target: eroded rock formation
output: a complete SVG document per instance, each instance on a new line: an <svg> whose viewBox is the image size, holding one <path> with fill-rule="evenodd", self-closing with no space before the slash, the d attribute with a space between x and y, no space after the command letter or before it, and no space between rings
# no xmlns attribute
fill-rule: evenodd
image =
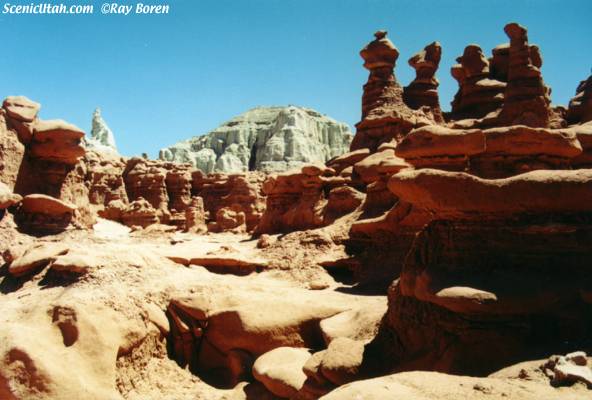
<svg viewBox="0 0 592 400"><path fill-rule="evenodd" d="M63 121L40 122L36 116L40 105L21 97L8 98L0 110L0 190L0 301L4 319L0 327L0 397L12 399L41 398L287 398L453 398L588 399L592 382L589 338L592 334L592 131L588 80L581 83L568 111L550 107L540 72L542 62L538 48L528 43L525 28L509 23L510 44L497 46L488 61L478 46L469 45L454 70L461 84L453 112L439 118L435 74L441 52L435 42L410 60L417 79L404 89L396 82L393 69L399 53L383 31L361 53L371 77L364 88L361 122L350 152L274 175L255 172L205 174L190 164L114 156L81 148L81 131ZM234 142L220 156L212 150L213 165L238 166L247 147ZM91 232L79 221L83 209L128 226L101 219ZM251 137L243 119L237 141Z"/></svg>
<svg viewBox="0 0 592 400"><path fill-rule="evenodd" d="M280 172L300 167L307 163L322 163L347 151L352 137L347 125L336 121L311 109L293 106L286 107L261 107L255 108L230 120L214 130L202 136L198 136L161 150L159 156L161 160L189 163L204 172L242 173L248 171Z"/></svg>
<svg viewBox="0 0 592 400"><path fill-rule="evenodd" d="M409 85L404 88L403 100L410 108L417 109L423 107L428 107L439 120L443 120L441 113L438 92L439 83L435 75L440 62L442 50L439 42L433 42L409 59L408 63L416 72L416 77Z"/></svg>
<svg viewBox="0 0 592 400"><path fill-rule="evenodd" d="M490 69L489 62L478 45L472 44L464 49L463 55L456 60L459 64L454 65L451 69L451 74L459 82L459 90L451 103L452 107L451 113L454 119L475 118L480 118L484 117L491 112L499 109L504 101L504 92L507 85L503 82L490 78Z"/></svg>
<svg viewBox="0 0 592 400"><path fill-rule="evenodd" d="M103 153L107 153L117 155L118 153L114 135L113 133L102 117L100 108L96 108L93 114L90 136L84 140L87 149Z"/></svg>
<svg viewBox="0 0 592 400"><path fill-rule="evenodd" d="M575 97L570 100L566 118L568 123L573 124L584 123L592 120L592 74L587 80L581 81L577 88Z"/></svg>
<svg viewBox="0 0 592 400"><path fill-rule="evenodd" d="M516 23L510 23L505 26L504 30L510 39L510 43L508 63L508 82L504 96L504 104L500 116L500 123L507 125L515 125L519 124L534 127L548 127L551 119L550 100L550 89L544 84L541 73L542 60L538 47L529 45L527 29Z"/></svg>

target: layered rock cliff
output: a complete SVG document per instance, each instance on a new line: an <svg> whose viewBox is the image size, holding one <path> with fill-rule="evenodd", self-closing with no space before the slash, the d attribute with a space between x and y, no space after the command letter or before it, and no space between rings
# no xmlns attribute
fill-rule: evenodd
<svg viewBox="0 0 592 400"><path fill-rule="evenodd" d="M347 125L336 121L311 109L293 106L285 107L257 107L232 119L210 132L202 136L197 136L161 150L159 156L161 160L189 163L206 173L217 172L233 173L254 170L269 172L279 172L300 167L306 163L322 163L347 151L353 137Z"/></svg>

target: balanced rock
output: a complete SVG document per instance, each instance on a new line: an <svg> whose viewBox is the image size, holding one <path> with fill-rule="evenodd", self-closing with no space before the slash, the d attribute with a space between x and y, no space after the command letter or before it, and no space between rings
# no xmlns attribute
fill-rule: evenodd
<svg viewBox="0 0 592 400"><path fill-rule="evenodd" d="M4 101L2 107L6 110L8 117L21 122L33 122L36 118L41 106L40 104L33 101L24 96L9 96Z"/></svg>

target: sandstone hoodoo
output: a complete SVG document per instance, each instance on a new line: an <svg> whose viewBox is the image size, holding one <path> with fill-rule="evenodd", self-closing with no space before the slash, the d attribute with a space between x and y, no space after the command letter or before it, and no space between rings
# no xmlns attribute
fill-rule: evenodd
<svg viewBox="0 0 592 400"><path fill-rule="evenodd" d="M441 118L440 106L437 88L439 83L435 75L439 65L442 51L440 43L433 42L409 59L408 63L416 72L416 77L408 86L404 88L404 100L406 104L415 109L425 106L433 110L433 112Z"/></svg>
<svg viewBox="0 0 592 400"><path fill-rule="evenodd" d="M436 41L408 59L416 77L405 88L396 80L394 68L400 53L383 30L359 53L370 75L362 91L362 117L353 140L346 126L308 109L296 107L255 108L205 135L162 150L160 160L122 157L115 152L111 133L96 111L90 140L79 128L61 120L43 121L37 116L41 105L22 96L6 98L0 111L0 399L33 399L317 399L583 399L592 397L592 208L592 128L591 77L580 83L568 108L550 106L550 89L543 83L541 50L528 42L526 28L511 22L504 29L511 42L494 47L489 59L478 45L468 44L450 72L460 85L449 112L441 112L436 73L444 51Z"/></svg>
<svg viewBox="0 0 592 400"><path fill-rule="evenodd" d="M459 89L451 105L452 106L451 113L455 119L472 118L481 118L486 116L490 112L498 110L504 102L504 92L507 84L491 78L491 73L489 63L482 50L478 45L472 44L465 48L462 56L456 59L459 64L454 65L451 69L452 76L458 81Z"/></svg>
<svg viewBox="0 0 592 400"><path fill-rule="evenodd" d="M353 135L346 124L338 122L311 109L293 106L286 107L258 107L236 117L203 136L198 136L161 150L159 156L161 160L189 163L206 173L218 172L229 173L238 173L248 171L280 172L299 167L307 163L322 163L347 151Z"/></svg>
<svg viewBox="0 0 592 400"><path fill-rule="evenodd" d="M547 127L551 119L550 100L550 89L544 84L541 72L542 60L538 47L529 45L527 29L516 23L511 23L505 26L504 30L510 39L508 66L508 82L505 93L504 103L500 117L503 123L509 125L521 124L536 127Z"/></svg>

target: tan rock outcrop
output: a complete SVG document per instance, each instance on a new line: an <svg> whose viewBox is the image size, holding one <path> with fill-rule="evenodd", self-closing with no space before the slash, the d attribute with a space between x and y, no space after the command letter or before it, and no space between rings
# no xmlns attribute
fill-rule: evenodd
<svg viewBox="0 0 592 400"><path fill-rule="evenodd" d="M166 222L169 216L168 205L169 199L165 181L167 172L161 163L147 160L140 158L133 158L128 161L125 169L123 175L128 196L130 203L141 198L147 201L158 212L160 219Z"/></svg>
<svg viewBox="0 0 592 400"><path fill-rule="evenodd" d="M184 296L174 299L168 307L168 312L172 322L171 329L175 359L183 365L189 364L191 368L197 368L202 374L214 380L217 385L233 385L243 376L250 373L250 367L258 357L278 347L314 347L319 338L318 321L345 310L336 304L321 304L301 291L290 296L261 288L266 292L254 297L249 293L238 291L226 294L202 296ZM249 368L232 368L238 361Z"/></svg>

